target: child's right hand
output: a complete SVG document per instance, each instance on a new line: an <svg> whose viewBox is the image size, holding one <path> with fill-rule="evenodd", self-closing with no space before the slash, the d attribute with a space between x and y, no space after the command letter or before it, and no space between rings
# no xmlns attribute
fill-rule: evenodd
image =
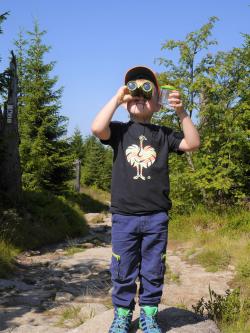
<svg viewBox="0 0 250 333"><path fill-rule="evenodd" d="M117 100L117 104L120 106L121 104L126 103L134 99L134 97L130 95L128 87L125 85L121 87L120 87L117 92L115 96L116 96Z"/></svg>

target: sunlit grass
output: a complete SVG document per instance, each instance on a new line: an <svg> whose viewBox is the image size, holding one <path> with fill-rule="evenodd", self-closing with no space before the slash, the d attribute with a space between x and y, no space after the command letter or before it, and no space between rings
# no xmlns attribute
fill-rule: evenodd
<svg viewBox="0 0 250 333"><path fill-rule="evenodd" d="M68 256L73 255L76 253L83 252L85 251L85 249L80 247L74 246L69 246L71 247L67 247L65 251L65 255L70 255Z"/></svg>
<svg viewBox="0 0 250 333"><path fill-rule="evenodd" d="M3 240L0 240L0 276L4 278L8 277L9 273L11 273L13 269L14 265L14 259L17 254L20 253L20 250L9 243Z"/></svg>
<svg viewBox="0 0 250 333"><path fill-rule="evenodd" d="M64 307L61 311L59 319L56 324L55 326L61 327L65 327L72 328L77 327L84 323L85 319L80 316L81 307L79 306L70 306L68 307Z"/></svg>
<svg viewBox="0 0 250 333"><path fill-rule="evenodd" d="M171 270L171 268L167 262L166 264L166 271L165 275L166 279L166 283L172 282L178 285L179 283L180 285L180 273L176 273Z"/></svg>
<svg viewBox="0 0 250 333"><path fill-rule="evenodd" d="M249 332L250 304L245 301L250 299L250 259L249 255L250 251L250 212L245 210L234 210L234 206L232 209L219 212L217 211L209 211L199 208L191 214L182 216L175 215L169 225L169 238L175 240L190 244L190 248L185 253L183 257L191 263L200 264L207 270L213 272L220 270L227 270L231 265L230 269L235 268L235 275L232 281L229 283L231 288L240 288L240 302L245 305L240 312L240 316L233 318L229 325L223 318L219 324L223 333L229 333L240 332L244 333Z"/></svg>
<svg viewBox="0 0 250 333"><path fill-rule="evenodd" d="M81 193L83 193L89 196L93 199L101 202L106 203L110 202L111 198L111 194L109 192L99 189L95 187L90 187L82 186L81 189Z"/></svg>

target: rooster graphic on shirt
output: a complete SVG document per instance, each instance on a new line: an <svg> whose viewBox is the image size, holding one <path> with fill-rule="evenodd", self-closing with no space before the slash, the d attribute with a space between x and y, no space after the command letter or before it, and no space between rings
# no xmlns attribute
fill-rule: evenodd
<svg viewBox="0 0 250 333"><path fill-rule="evenodd" d="M136 168L137 172L136 176L133 177L133 179L137 179L141 178L143 180L147 179L142 175L142 173L144 168L148 168L155 162L156 158L156 152L154 148L152 146L148 145L144 147L143 146L143 141L148 139L143 135L142 134L139 138L140 143L139 146L135 144L132 145L127 148L125 153L126 153L127 160L130 164L131 166Z"/></svg>

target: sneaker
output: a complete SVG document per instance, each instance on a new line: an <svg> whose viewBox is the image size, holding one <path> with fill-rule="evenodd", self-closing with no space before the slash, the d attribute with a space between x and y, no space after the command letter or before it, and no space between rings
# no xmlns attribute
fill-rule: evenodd
<svg viewBox="0 0 250 333"><path fill-rule="evenodd" d="M119 308L115 308L115 314L114 319L111 326L109 330L109 333L128 333L131 325L132 317L132 310L126 308L118 307Z"/></svg>
<svg viewBox="0 0 250 333"><path fill-rule="evenodd" d="M147 333L162 333L162 332L157 322L158 308L157 306L143 306L140 311L139 326L142 332Z"/></svg>

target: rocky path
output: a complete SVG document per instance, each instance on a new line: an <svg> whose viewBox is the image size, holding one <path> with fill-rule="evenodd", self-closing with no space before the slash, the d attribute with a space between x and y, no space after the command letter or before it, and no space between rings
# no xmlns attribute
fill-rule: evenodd
<svg viewBox="0 0 250 333"><path fill-rule="evenodd" d="M111 223L110 216L103 216L103 222L96 224L91 223L91 219L97 219L93 213L85 216L89 220L90 232L88 236L34 251L24 253L18 257L18 271L12 279L0 279L0 333L64 333L107 333L112 319L113 313L110 294L111 288L109 265L111 254L110 238L111 232ZM208 298L208 285L218 293L224 294L233 275L233 271L223 271L214 273L206 272L200 265L191 265L182 259L184 254L188 247L169 241L167 256L168 265L159 317L164 332L201 333L215 333L219 332L214 322L197 316L191 310L193 305L202 297ZM138 332L138 308L136 308L133 319L133 328L131 332Z"/></svg>

